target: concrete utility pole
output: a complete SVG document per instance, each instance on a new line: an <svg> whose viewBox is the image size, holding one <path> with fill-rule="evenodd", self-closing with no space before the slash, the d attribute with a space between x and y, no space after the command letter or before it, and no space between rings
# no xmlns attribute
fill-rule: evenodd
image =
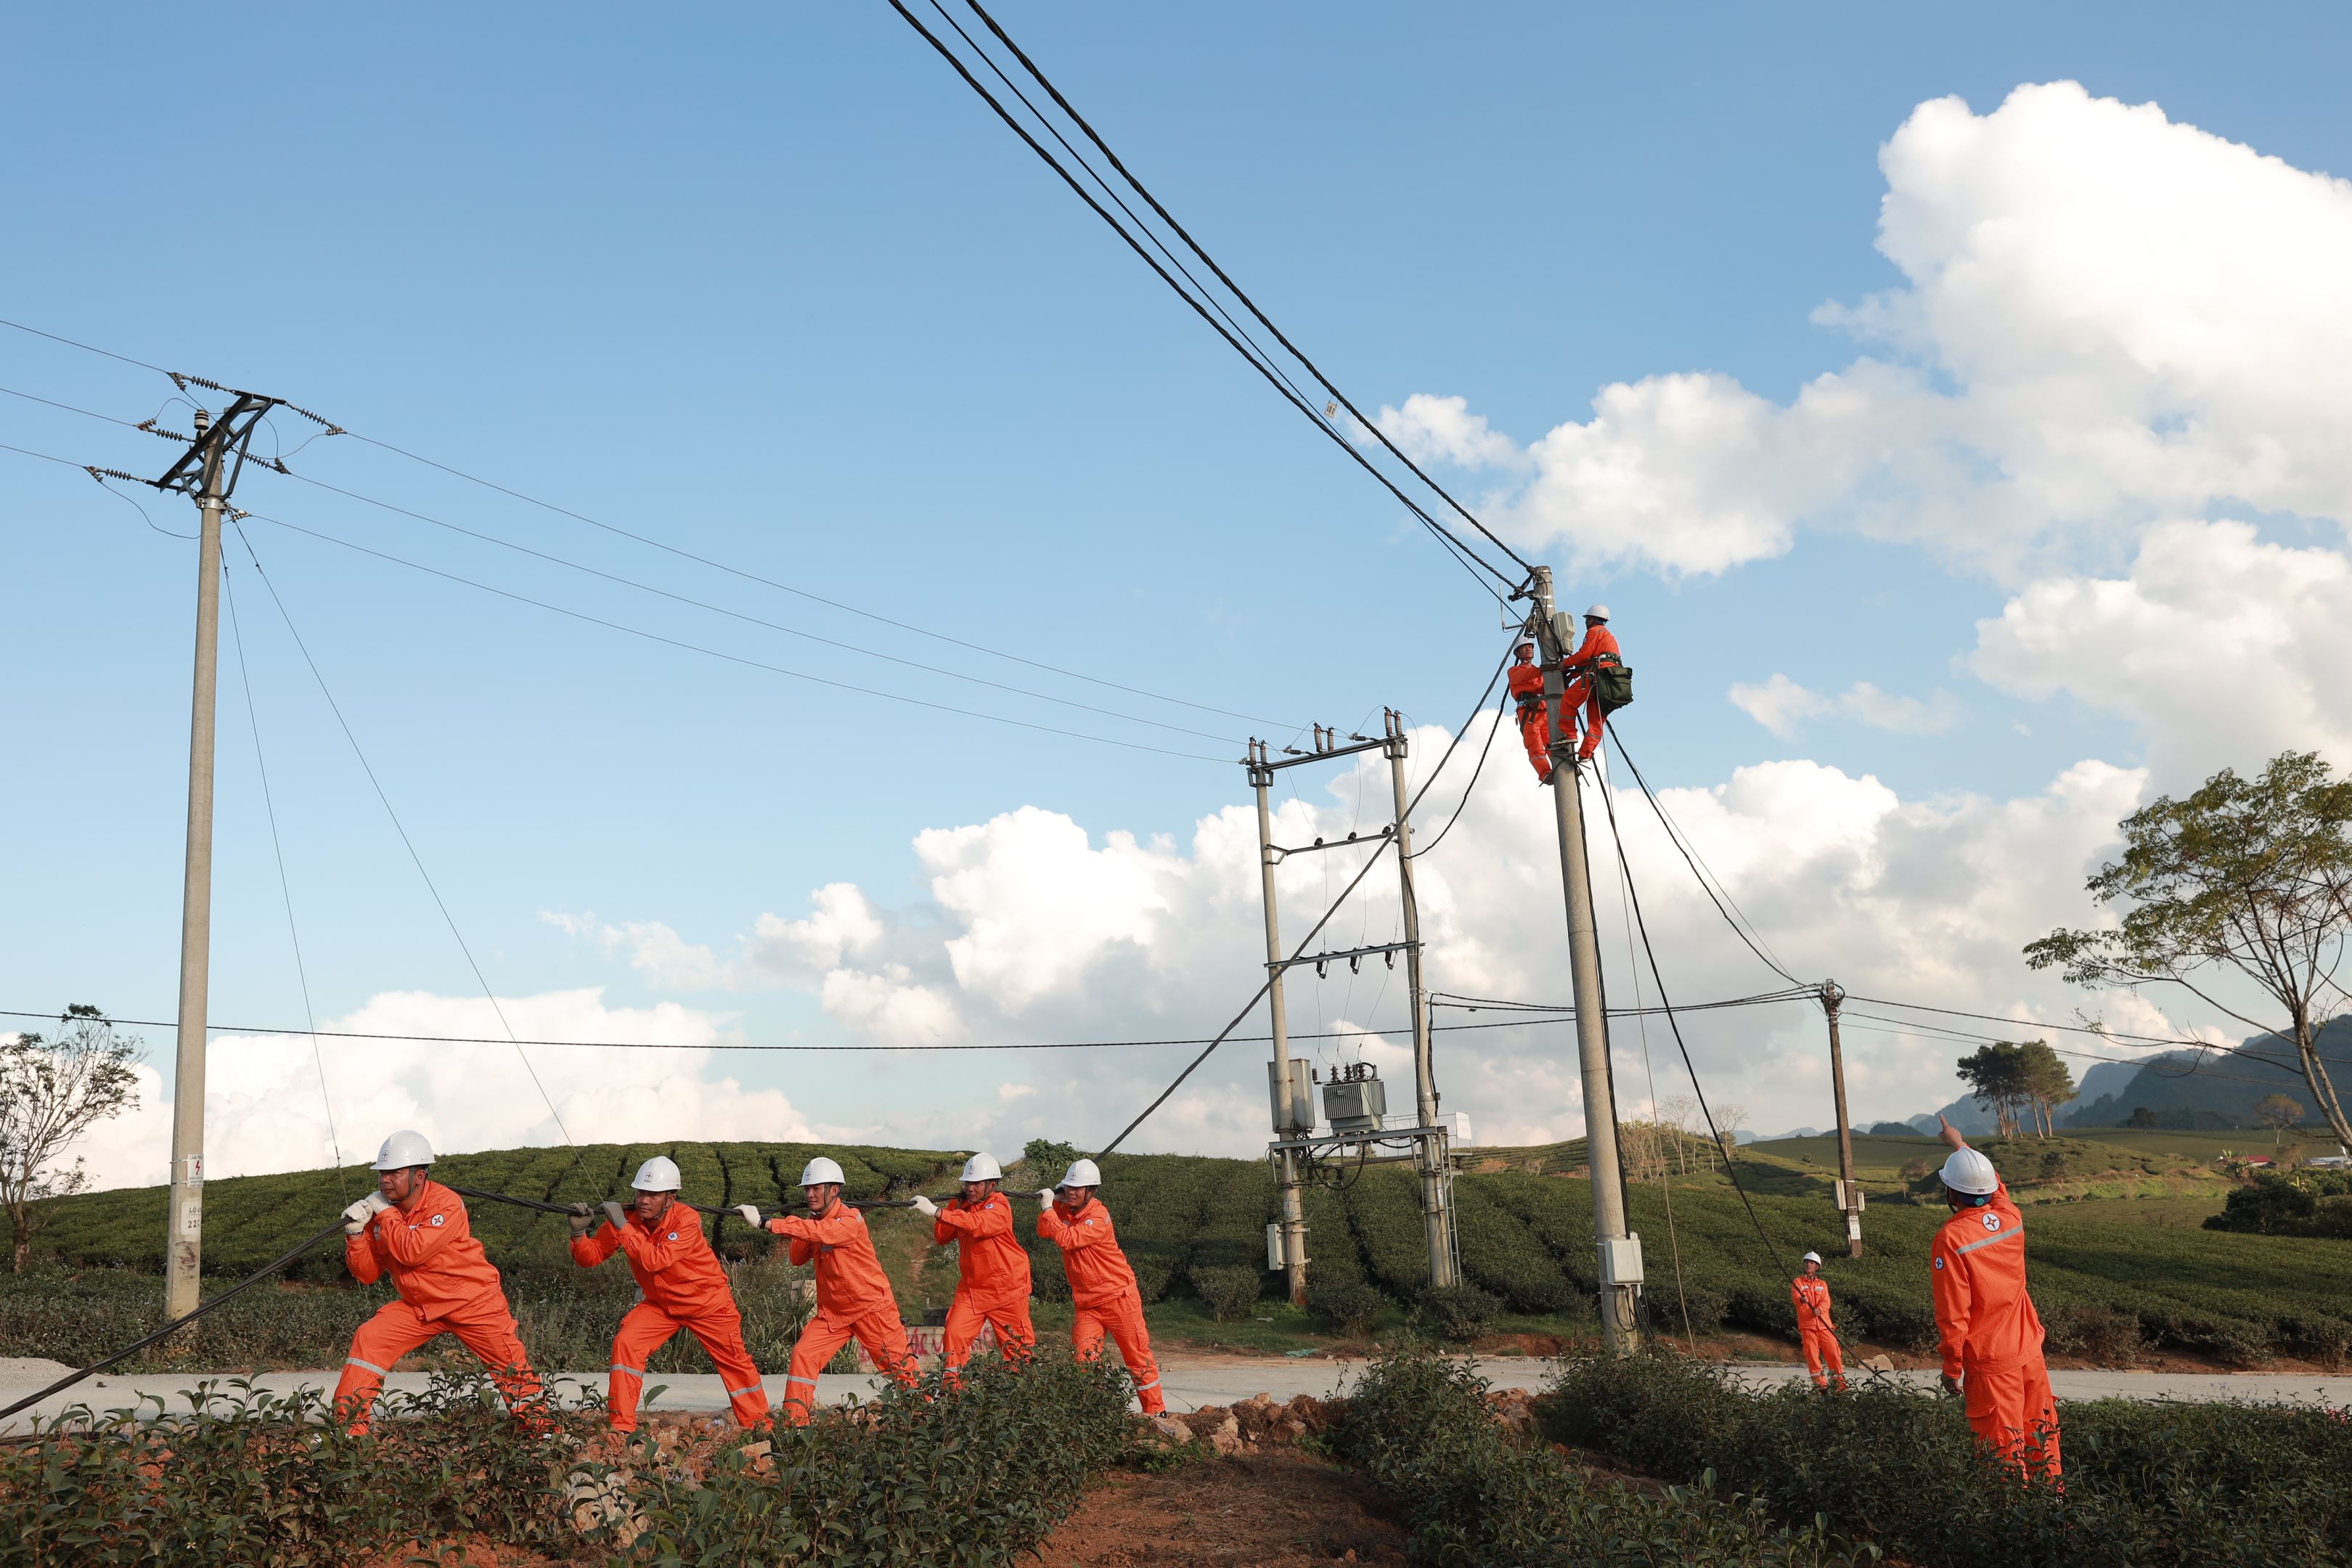
<svg viewBox="0 0 2352 1568"><path fill-rule="evenodd" d="M1534 568L1535 628L1543 663L1545 705L1551 722L1552 787L1570 940L1571 984L1586 1119L1600 1281L1599 1300L1605 1346L1613 1354L1627 1354L1633 1347L1643 1273L1639 1240L1630 1233L1620 1167L1615 1109L1600 960L1581 810L1575 736L1559 702L1564 687L1561 662L1574 638L1556 617L1552 573L1548 566Z"/></svg>
<svg viewBox="0 0 2352 1568"><path fill-rule="evenodd" d="M1284 953L1280 939L1275 881L1279 858L1272 842L1269 798L1272 773L1263 767L1263 743L1252 742L1255 756L1250 770L1255 795L1266 949L1271 975L1268 1000L1272 1042L1269 1079L1274 1135L1277 1141L1305 1137L1312 1131L1311 1099L1297 1089L1297 1067L1287 1053ZM1307 1263L1299 1154L1284 1150L1276 1159L1282 1258L1289 1301L1302 1309L1306 1304ZM1298 1124L1298 1107L1307 1105L1307 1125Z"/></svg>
<svg viewBox="0 0 2352 1568"><path fill-rule="evenodd" d="M112 470L91 469L94 476L128 479L193 497L199 510L199 553L180 973L166 1244L166 1313L176 1320L198 1305L201 1259L204 1127L213 836L217 630L223 521L257 424L281 399L218 387L232 399L217 420L199 408L188 447L160 479L145 480ZM192 378L175 377L184 391Z"/></svg>
<svg viewBox="0 0 2352 1568"><path fill-rule="evenodd" d="M222 443L213 437L208 414L197 411L195 445L201 451L199 560L179 993L166 1256L166 1316L176 1319L194 1310L199 1300L203 1188L203 1159L214 795L216 667L222 515Z"/></svg>
<svg viewBox="0 0 2352 1568"><path fill-rule="evenodd" d="M1383 710L1391 774L1402 912L1402 932L1406 944L1416 1088L1416 1124L1428 1129L1438 1127L1438 1097L1434 1087L1430 1013L1424 987L1405 772L1406 742L1401 714ZM1423 1139L1415 1143L1433 1288L1447 1288L1459 1283L1458 1257L1451 1197L1451 1168L1444 1140Z"/></svg>
<svg viewBox="0 0 2352 1568"><path fill-rule="evenodd" d="M1839 1012L1845 993L1832 980L1823 982L1819 994L1826 1015L1840 1163L1838 1205L1844 1215L1849 1258L1859 1258L1864 1253L1861 1234L1862 1196L1854 1178L1851 1132L1839 1027Z"/></svg>

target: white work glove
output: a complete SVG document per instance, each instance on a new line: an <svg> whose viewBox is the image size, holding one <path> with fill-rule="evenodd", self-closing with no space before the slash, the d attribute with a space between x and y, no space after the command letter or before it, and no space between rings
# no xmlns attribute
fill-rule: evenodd
<svg viewBox="0 0 2352 1568"><path fill-rule="evenodd" d="M746 1203L737 1206L734 1212L740 1215L746 1225L755 1229L763 1228L763 1223L759 1210L755 1205Z"/></svg>
<svg viewBox="0 0 2352 1568"><path fill-rule="evenodd" d="M605 1201L601 1206L609 1223L616 1227L625 1227L627 1220L627 1211L623 1205L614 1201Z"/></svg>
<svg viewBox="0 0 2352 1568"><path fill-rule="evenodd" d="M593 1225L593 1211L588 1204L581 1202L571 1205L569 1208L569 1223L573 1237L584 1237Z"/></svg>
<svg viewBox="0 0 2352 1568"><path fill-rule="evenodd" d="M1050 1208L1055 1201L1055 1194L1053 1189L1045 1189L1036 1194L1041 1205L1041 1210L1045 1208Z"/></svg>
<svg viewBox="0 0 2352 1568"><path fill-rule="evenodd" d="M362 1233L374 1215L383 1212L392 1205L378 1193L373 1191L343 1210L345 1220L344 1229L347 1235L356 1236Z"/></svg>
<svg viewBox="0 0 2352 1568"><path fill-rule="evenodd" d="M911 1203L913 1207L927 1217L935 1217L939 1211L939 1205L927 1196L919 1194L913 1196Z"/></svg>

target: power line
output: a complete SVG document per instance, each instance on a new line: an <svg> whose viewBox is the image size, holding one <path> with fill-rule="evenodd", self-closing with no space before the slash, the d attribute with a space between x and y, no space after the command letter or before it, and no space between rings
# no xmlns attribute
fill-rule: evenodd
<svg viewBox="0 0 2352 1568"><path fill-rule="evenodd" d="M1479 778L1500 721L1502 709L1498 706L1496 727L1492 728L1472 774L1454 812L1446 823L1432 839L1412 852L1412 858L1418 858L1429 853L1444 838L1465 810ZM1437 772L1442 772L1446 759L1450 759L1454 750L1484 707L1487 697L1492 695L1496 681L1500 679L1510 657L1510 649L1507 648L1503 658L1482 696L1448 749L1431 776L1433 781Z"/></svg>
<svg viewBox="0 0 2352 1568"><path fill-rule="evenodd" d="M377 777L272 583L263 570L240 524L236 530L257 576L270 595L328 704L452 934L520 1059L568 1145L572 1142L559 1112L508 1021L495 994L490 987Z"/></svg>
<svg viewBox="0 0 2352 1568"><path fill-rule="evenodd" d="M274 806L247 660L243 649L240 624L234 600L233 577L224 562L221 575L224 594L228 605L233 645L248 711L248 718L289 934L322 1100L337 1174L340 1196L342 1190L342 1161L323 1061L317 1036L315 1010L310 991Z"/></svg>
<svg viewBox="0 0 2352 1568"><path fill-rule="evenodd" d="M899 0L889 0L894 9L919 33L1027 146L1222 338L1271 384L1279 395L1370 474L1460 557L1509 587L1516 587L1511 578L1486 563L1376 467L1308 403L1295 395L1267 365L1260 361L1151 255L1004 106L942 41Z"/></svg>
<svg viewBox="0 0 2352 1568"><path fill-rule="evenodd" d="M249 511L243 516L485 593L660 644L750 668L891 701L1075 739L1192 760L1224 763L1228 759L1187 752L970 710L823 677L672 637L567 607L382 552L266 514Z"/></svg>
<svg viewBox="0 0 2352 1568"><path fill-rule="evenodd" d="M1701 870L1693 849L1685 844L1626 750L1621 737L1612 727L1610 736L1673 844L1681 854L1719 914L1754 954L1769 968L1794 984L1804 985L1760 945L1760 935L1753 937L1724 905L1730 896L1727 888L1722 898L1718 898L1706 875Z"/></svg>
<svg viewBox="0 0 2352 1568"><path fill-rule="evenodd" d="M1234 737L1176 725L997 681L833 638L695 598L373 498L289 470L286 477L455 533L683 605L810 641L940 676L1140 724L1213 741L1233 741Z"/></svg>
<svg viewBox="0 0 2352 1568"><path fill-rule="evenodd" d="M798 1043L791 1044L727 1043L697 1044L633 1040L514 1039L504 1037L457 1037L380 1032L324 1030L206 1023L207 1033L291 1037L308 1035L320 1038L421 1044L514 1044L536 1047L731 1052L844 1053L1058 1050L1190 1047L1222 1039L1240 1043L1265 1043L1271 1036L1226 1036L1183 1038L1087 1040L1055 1042L987 1042L911 1045L898 1044ZM1559 1020L1536 1016L1489 1023L1434 1026L1449 1032L1534 1026ZM1316 1034L1290 1034L1289 1039L1355 1038L1385 1032L1366 1028ZM58 1011L0 1009L0 1016L46 1020L60 1016ZM173 1021L113 1017L108 1021L131 1027L173 1027Z"/></svg>
<svg viewBox="0 0 2352 1568"><path fill-rule="evenodd" d="M1138 687L965 639L880 614L755 573L564 507L366 434L339 426L330 426L325 433L341 435L470 483L622 538L722 573L908 633L1097 686L1221 716L1294 730L1307 727L1225 709ZM181 380L174 373L145 362L12 321L0 320L0 324ZM131 422L68 405L55 404L58 407L138 428ZM7 448L54 461L70 461L22 448ZM214 384L194 376L186 379L199 384Z"/></svg>
<svg viewBox="0 0 2352 1568"><path fill-rule="evenodd" d="M1534 568L1398 448L1276 324L1123 163L1107 142L977 0L966 0L973 11L1098 149L1120 174L1247 309L1362 427L1374 436L1395 458L1527 574L1531 575Z"/></svg>

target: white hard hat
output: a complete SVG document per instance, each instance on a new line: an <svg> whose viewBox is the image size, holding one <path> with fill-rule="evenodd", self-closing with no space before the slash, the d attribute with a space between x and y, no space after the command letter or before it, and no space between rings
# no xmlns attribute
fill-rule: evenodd
<svg viewBox="0 0 2352 1568"><path fill-rule="evenodd" d="M1807 1251L1802 1256L1801 1260L1819 1264L1823 1260L1819 1253L1812 1251Z"/></svg>
<svg viewBox="0 0 2352 1568"><path fill-rule="evenodd" d="M824 1184L844 1184L845 1179L839 1164L829 1157L816 1156L806 1162L798 1184L804 1186Z"/></svg>
<svg viewBox="0 0 2352 1568"><path fill-rule="evenodd" d="M1102 1180L1097 1165L1092 1160L1081 1158L1072 1163L1058 1184L1061 1188L1076 1187L1098 1187Z"/></svg>
<svg viewBox="0 0 2352 1568"><path fill-rule="evenodd" d="M1945 1186L1967 1195L1980 1196L1993 1194L2000 1184L1990 1159L1973 1148L1962 1147L1953 1152L1941 1167L1940 1179Z"/></svg>
<svg viewBox="0 0 2352 1568"><path fill-rule="evenodd" d="M1606 604L1595 603L1588 607L1584 613L1585 618L1601 620L1606 622L1611 618L1611 613Z"/></svg>
<svg viewBox="0 0 2352 1568"><path fill-rule="evenodd" d="M430 1165L435 1154L424 1135L412 1130L401 1130L390 1135L382 1145L373 1168L378 1172Z"/></svg>
<svg viewBox="0 0 2352 1568"><path fill-rule="evenodd" d="M645 1162L637 1172L631 1185L637 1191L676 1193L682 1187L682 1177L678 1166L667 1156L655 1156Z"/></svg>
<svg viewBox="0 0 2352 1568"><path fill-rule="evenodd" d="M960 1180L967 1183L1001 1179L1003 1174L999 1162L991 1154L984 1152L973 1154L964 1164Z"/></svg>

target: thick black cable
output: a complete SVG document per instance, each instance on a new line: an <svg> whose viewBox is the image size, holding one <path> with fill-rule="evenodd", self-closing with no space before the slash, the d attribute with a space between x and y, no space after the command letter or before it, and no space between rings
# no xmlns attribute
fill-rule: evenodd
<svg viewBox="0 0 2352 1568"><path fill-rule="evenodd" d="M919 670L928 676L945 677L1071 708L1212 741L1231 742L1234 737L1176 725L987 679L826 637L684 595L469 528L289 471L288 478L467 537L686 605L816 643Z"/></svg>
<svg viewBox="0 0 2352 1568"><path fill-rule="evenodd" d="M499 587L385 552L262 513L247 511L242 516L497 596L649 641L753 668L887 700L1033 731L1160 754L1222 763L1232 760L1182 752L970 710L812 674L666 636Z"/></svg>
<svg viewBox="0 0 2352 1568"><path fill-rule="evenodd" d="M1018 121L955 54L910 11L903 0L888 0L894 9L918 32L1019 138L1165 282L1213 330L1252 365L1282 397L1386 489L1433 532L1451 539L1451 532L1386 476L1307 403L1294 395L1267 366L1261 363L1130 234ZM1488 564L1456 538L1454 545L1507 589L1518 586L1511 578Z"/></svg>
<svg viewBox="0 0 2352 1568"><path fill-rule="evenodd" d="M1511 657L1510 649L1507 648L1486 689L1461 728L1456 731L1446 751L1413 798L1416 803L1443 771L1501 679ZM1462 814L1483 770L1486 751L1491 749L1495 732L1491 728L1486 743L1453 815L1433 838L1412 852L1412 858L1422 858L1441 842ZM1496 722L1498 727L1501 710L1498 707Z"/></svg>
<svg viewBox="0 0 2352 1568"><path fill-rule="evenodd" d="M226 560L222 561L222 585L229 610L233 645L247 705L273 849L306 1017L336 1170L339 1196L346 1195L343 1186L343 1165L316 1024L315 1011L308 983L274 806L274 796L268 777L264 751L234 596L231 574Z"/></svg>
<svg viewBox="0 0 2352 1568"><path fill-rule="evenodd" d="M1627 866L1625 886L1646 963L1702 1112L1717 1147L1723 1154L1725 1170L1767 1254L1768 1262L1775 1268L1788 1274L1787 1260L1764 1226L1738 1170L1734 1147L1726 1144L1709 1107L1664 984L1648 933L1635 886ZM1612 791L1603 784L1599 790L1604 804L1621 865L1626 865ZM1865 1366L1872 1376L1885 1381L1885 1374Z"/></svg>
<svg viewBox="0 0 2352 1568"><path fill-rule="evenodd" d="M223 1292L205 1301L179 1319L117 1351L74 1372L31 1394L0 1410L0 1420L6 1419L97 1373L107 1370L134 1353L174 1333L292 1263L304 1253L342 1229L345 1220L340 1215L325 1228Z"/></svg>
<svg viewBox="0 0 2352 1568"><path fill-rule="evenodd" d="M502 1006L490 987L273 584L263 570L240 524L236 530L258 577L270 595L321 692L440 912L531 1079L567 1144L573 1143L560 1113L506 1017Z"/></svg>
<svg viewBox="0 0 2352 1568"><path fill-rule="evenodd" d="M1397 447L1277 326L1121 161L1106 142L977 0L966 0L973 11L1098 149L1120 174L1247 309L1360 426L1374 436L1402 464L1531 577L1535 569Z"/></svg>
<svg viewBox="0 0 2352 1568"><path fill-rule="evenodd" d="M1099 1159L1112 1153L1140 1123L1160 1108L1255 1009L1284 970L1270 967L1266 979L1228 1025L1180 1072L1176 1079L1094 1157ZM1290 954L1290 962L1296 962L1374 867L1384 859L1384 853L1375 852L1368 859ZM1392 838L1380 841L1382 852L1396 841Z"/></svg>
<svg viewBox="0 0 2352 1568"><path fill-rule="evenodd" d="M1663 827L1727 925L1748 948L1772 971L1798 986L1806 984L1767 953L1729 912L1696 863L1691 849L1685 846L1625 748L1616 730L1612 726L1608 732Z"/></svg>

